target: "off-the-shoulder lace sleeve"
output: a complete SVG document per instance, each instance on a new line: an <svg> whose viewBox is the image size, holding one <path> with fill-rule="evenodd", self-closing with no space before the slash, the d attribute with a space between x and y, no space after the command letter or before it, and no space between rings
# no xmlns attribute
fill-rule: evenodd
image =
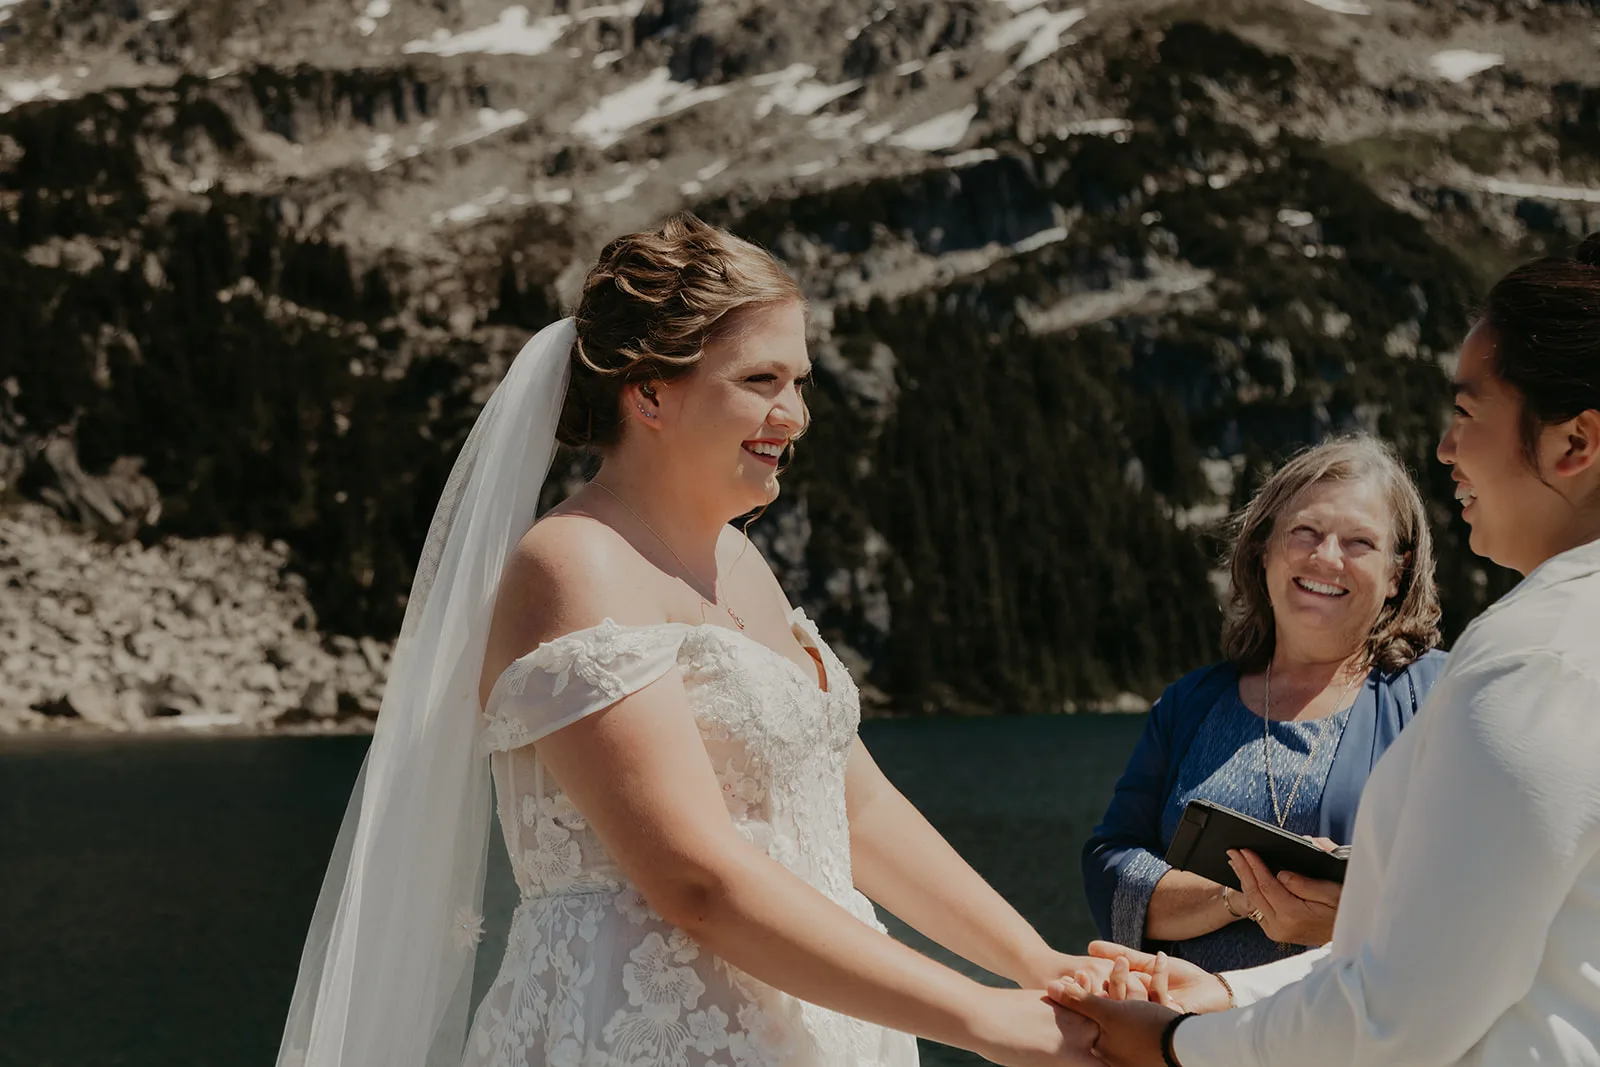
<svg viewBox="0 0 1600 1067"><path fill-rule="evenodd" d="M600 711L655 681L672 668L688 627L679 623L625 628L606 618L598 625L549 641L509 665L496 682L487 703L481 745L485 752L504 751L527 745L590 714Z"/></svg>

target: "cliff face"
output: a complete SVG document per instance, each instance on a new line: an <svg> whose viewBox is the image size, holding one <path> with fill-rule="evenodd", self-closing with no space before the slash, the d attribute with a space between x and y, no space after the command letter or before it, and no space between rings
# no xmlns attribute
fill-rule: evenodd
<svg viewBox="0 0 1600 1067"><path fill-rule="evenodd" d="M607 237L687 206L776 250L812 297L815 419L777 506L752 529L790 587L851 659L871 696L900 710L1044 711L1154 691L1213 652L1218 615L1205 525L1241 501L1276 457L1335 429L1368 427L1397 441L1434 500L1448 618L1456 628L1507 584L1466 555L1444 474L1431 459L1449 358L1483 284L1512 263L1600 228L1600 14L1593 3L1264 0L1070 5L1059 0L840 0L795 6L668 0L599 5L471 0L0 1L0 481L106 539L224 537L282 541L324 633L385 639L396 631L413 562L439 486L477 408L527 335L568 307L587 263ZM28 691L28 700L61 711L58 695Z"/></svg>

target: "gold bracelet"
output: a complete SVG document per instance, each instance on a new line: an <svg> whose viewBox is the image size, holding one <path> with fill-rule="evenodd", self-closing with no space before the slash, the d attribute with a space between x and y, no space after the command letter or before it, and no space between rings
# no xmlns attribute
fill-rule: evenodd
<svg viewBox="0 0 1600 1067"><path fill-rule="evenodd" d="M1248 915L1237 912L1232 908L1230 893L1232 887L1225 885L1222 887L1221 898L1225 908L1235 919L1247 919Z"/></svg>
<svg viewBox="0 0 1600 1067"><path fill-rule="evenodd" d="M1231 985L1222 973L1218 972L1214 975L1227 993L1228 997L1228 1008L1232 1009L1236 1007L1237 1003L1233 989Z"/></svg>

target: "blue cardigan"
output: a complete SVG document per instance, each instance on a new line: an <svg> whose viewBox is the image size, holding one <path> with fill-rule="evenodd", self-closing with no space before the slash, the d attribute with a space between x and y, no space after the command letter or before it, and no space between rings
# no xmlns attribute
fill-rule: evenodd
<svg viewBox="0 0 1600 1067"><path fill-rule="evenodd" d="M1142 924L1137 936L1113 926L1113 906L1123 869L1143 852L1162 856L1168 844L1161 830L1162 815L1186 751L1222 695L1238 685L1238 672L1226 661L1193 671L1170 686L1150 711L1143 732L1103 818L1082 852L1082 873L1091 911L1102 938L1142 941ZM1437 650L1426 653L1406 669L1389 674L1374 669L1358 697L1333 759L1321 805L1319 834L1340 843L1349 843L1359 798L1373 766L1416 712L1444 667L1447 655Z"/></svg>

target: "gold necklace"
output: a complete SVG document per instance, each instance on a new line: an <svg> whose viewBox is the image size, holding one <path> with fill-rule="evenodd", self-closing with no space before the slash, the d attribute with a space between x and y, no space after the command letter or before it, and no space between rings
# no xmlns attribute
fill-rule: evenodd
<svg viewBox="0 0 1600 1067"><path fill-rule="evenodd" d="M1364 674L1353 675L1338 698L1333 713L1321 721L1316 739L1296 779L1286 802L1280 811L1270 759L1270 682L1272 665L1269 659L1264 684L1263 731L1263 757L1270 802L1274 818L1280 828L1284 828L1306 775L1315 760L1325 738L1329 732L1329 723L1343 707L1344 700L1353 686Z"/></svg>
<svg viewBox="0 0 1600 1067"><path fill-rule="evenodd" d="M616 501L666 548L687 574L695 576L693 570L676 552L668 541L663 537L619 495L597 480L591 480L588 484L595 486L605 492ZM709 606L722 608L728 614L739 630L746 630L745 620L725 602L720 603L706 598L697 588L680 575L679 579L692 590ZM721 599L717 584L714 579L711 585L714 595Z"/></svg>

